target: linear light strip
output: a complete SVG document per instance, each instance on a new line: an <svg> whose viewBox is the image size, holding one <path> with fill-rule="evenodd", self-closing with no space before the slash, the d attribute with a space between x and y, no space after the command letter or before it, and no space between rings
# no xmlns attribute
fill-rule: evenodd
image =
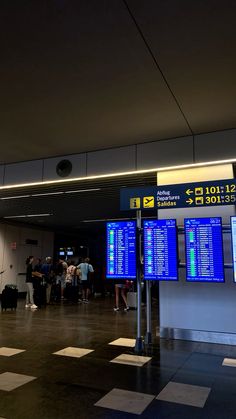
<svg viewBox="0 0 236 419"><path fill-rule="evenodd" d="M40 186L65 183L70 183L78 181L86 181L99 179L114 178L122 176L136 175L141 174L156 172L175 170L179 170L189 168L200 167L230 163L236 163L236 158L232 159L202 162L200 163L189 164L170 166L158 168L146 169L134 171L129 171L117 173L113 173L100 175L95 175L91 176L74 178L68 179L64 179L49 181L45 181L28 183L0 186L0 190L4 190L20 188L25 187Z"/></svg>
<svg viewBox="0 0 236 419"><path fill-rule="evenodd" d="M136 217L123 217L123 218L101 219L84 220L83 220L80 222L87 223L99 222L116 221L120 221L124 220L123 221L132 219L136 219ZM156 216L146 216L143 218L148 219L156 219Z"/></svg>
<svg viewBox="0 0 236 419"><path fill-rule="evenodd" d="M45 213L41 213L43 214L36 214L20 215L6 216L2 218L8 218L6 219L13 218L21 218L36 217L42 217L51 216L54 214Z"/></svg>
<svg viewBox="0 0 236 419"><path fill-rule="evenodd" d="M86 223L98 222L109 221L119 221L133 219L137 219L134 217L135 218L130 217L132 218L128 217L130 218L122 218L106 219L98 219L88 220L84 220L81 222Z"/></svg>
<svg viewBox="0 0 236 419"><path fill-rule="evenodd" d="M101 188L94 188L92 189L77 190L71 191L64 191L48 193L40 193L29 195L12 196L8 197L4 197L0 198L2 200L7 200L21 198L38 197L42 196L59 195L63 194L76 193L80 192L80 193L84 192L97 191L101 190Z"/></svg>
<svg viewBox="0 0 236 419"><path fill-rule="evenodd" d="M18 196L14 196L6 197L2 197L1 200L8 200L12 199L27 198L31 196L32 195L22 195Z"/></svg>
<svg viewBox="0 0 236 419"><path fill-rule="evenodd" d="M30 195L28 196L35 197L42 196L55 195L59 195L65 193L62 191L60 192L44 193L39 193Z"/></svg>
<svg viewBox="0 0 236 419"><path fill-rule="evenodd" d="M76 190L68 191L64 192L67 194L74 193L80 193L92 191L98 191L102 189L100 188L92 188L94 189L90 189Z"/></svg>

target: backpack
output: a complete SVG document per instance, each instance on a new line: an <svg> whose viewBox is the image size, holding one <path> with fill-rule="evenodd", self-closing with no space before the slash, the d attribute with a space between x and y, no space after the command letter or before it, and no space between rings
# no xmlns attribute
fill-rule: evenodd
<svg viewBox="0 0 236 419"><path fill-rule="evenodd" d="M66 279L65 277L66 282L67 282L71 283L74 277L76 271L76 267L74 265L70 265L67 269L66 274Z"/></svg>

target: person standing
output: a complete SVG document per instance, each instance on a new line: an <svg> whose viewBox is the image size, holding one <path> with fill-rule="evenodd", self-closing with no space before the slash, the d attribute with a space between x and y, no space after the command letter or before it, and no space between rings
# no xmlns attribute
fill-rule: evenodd
<svg viewBox="0 0 236 419"><path fill-rule="evenodd" d="M34 256L29 256L26 260L27 269L26 272L26 283L27 287L26 302L25 307L27 308L29 307L33 309L37 309L38 308L36 304L35 306L33 295L34 291L33 286L33 277L41 276L41 274L33 271L33 267L32 265L34 260Z"/></svg>
<svg viewBox="0 0 236 419"><path fill-rule="evenodd" d="M64 297L64 291L66 286L66 282L65 279L68 266L64 259L59 259L59 260L56 266L56 283L59 284L60 284L61 292L61 298L63 301Z"/></svg>
<svg viewBox="0 0 236 419"><path fill-rule="evenodd" d="M41 271L45 280L46 284L46 303L49 304L50 304L51 298L51 292L53 279L54 275L54 271L52 261L52 257L46 257L45 261L42 265Z"/></svg>
<svg viewBox="0 0 236 419"><path fill-rule="evenodd" d="M124 310L125 311L129 311L129 307L127 303L127 293L129 289L129 282L131 281L128 281L124 283L116 283L115 286L115 306L113 310L117 312L118 311L120 310L119 305L120 293L125 305Z"/></svg>
<svg viewBox="0 0 236 419"><path fill-rule="evenodd" d="M94 272L93 266L89 263L90 259L89 258L85 258L84 262L80 263L77 267L81 273L82 294L82 300L84 303L88 303L88 301L90 290L90 289L91 284L89 276L91 275L89 274Z"/></svg>
<svg viewBox="0 0 236 419"><path fill-rule="evenodd" d="M34 299L34 304L36 304L38 308L41 306L42 283L41 278L38 274L40 274L41 273L42 263L40 258L36 258L36 263L33 267L33 271L32 273L33 277L33 281L34 295L33 293Z"/></svg>

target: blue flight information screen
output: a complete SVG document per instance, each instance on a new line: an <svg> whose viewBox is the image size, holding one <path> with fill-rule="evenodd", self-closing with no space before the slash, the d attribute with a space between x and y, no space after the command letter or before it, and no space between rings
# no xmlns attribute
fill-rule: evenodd
<svg viewBox="0 0 236 419"><path fill-rule="evenodd" d="M176 220L172 219L165 220L159 219L161 220L146 220L143 222L144 236L144 279L149 280L155 280L178 281L178 250L177 239Z"/></svg>
<svg viewBox="0 0 236 419"><path fill-rule="evenodd" d="M136 279L136 221L122 221L120 222L107 222L107 256L106 254L107 261L106 267L107 267L106 278L111 278Z"/></svg>
<svg viewBox="0 0 236 419"><path fill-rule="evenodd" d="M235 281L236 283L236 216L232 216L231 219L231 232L232 248L233 266L234 283Z"/></svg>
<svg viewBox="0 0 236 419"><path fill-rule="evenodd" d="M224 281L223 243L222 236L222 222L220 217L211 217L209 218L193 218L184 220L185 230L186 265L187 272L186 277L187 281L214 282L220 283Z"/></svg>

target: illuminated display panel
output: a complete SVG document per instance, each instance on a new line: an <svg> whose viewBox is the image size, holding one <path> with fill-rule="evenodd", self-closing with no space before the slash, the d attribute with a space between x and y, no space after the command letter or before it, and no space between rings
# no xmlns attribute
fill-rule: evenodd
<svg viewBox="0 0 236 419"><path fill-rule="evenodd" d="M107 260L106 267L106 278L136 279L136 221L122 221L120 222L108 222L106 226L106 233L107 231L106 240L107 247L106 260Z"/></svg>
<svg viewBox="0 0 236 419"><path fill-rule="evenodd" d="M233 266L234 283L235 281L236 283L236 216L232 216L231 219L231 230L232 248Z"/></svg>
<svg viewBox="0 0 236 419"><path fill-rule="evenodd" d="M187 281L214 282L224 282L223 244L222 235L222 223L220 217L211 217L209 218L195 218L185 219L184 223L185 225L185 237L186 259L186 277Z"/></svg>
<svg viewBox="0 0 236 419"><path fill-rule="evenodd" d="M59 256L65 256L65 249L64 248L60 248L58 254L59 252Z"/></svg>
<svg viewBox="0 0 236 419"><path fill-rule="evenodd" d="M144 232L144 279L149 280L155 280L178 281L178 250L177 239L176 220L172 219L167 220L144 220L143 224Z"/></svg>
<svg viewBox="0 0 236 419"><path fill-rule="evenodd" d="M68 256L73 256L74 254L74 248L70 247L69 246L66 250L67 257Z"/></svg>

